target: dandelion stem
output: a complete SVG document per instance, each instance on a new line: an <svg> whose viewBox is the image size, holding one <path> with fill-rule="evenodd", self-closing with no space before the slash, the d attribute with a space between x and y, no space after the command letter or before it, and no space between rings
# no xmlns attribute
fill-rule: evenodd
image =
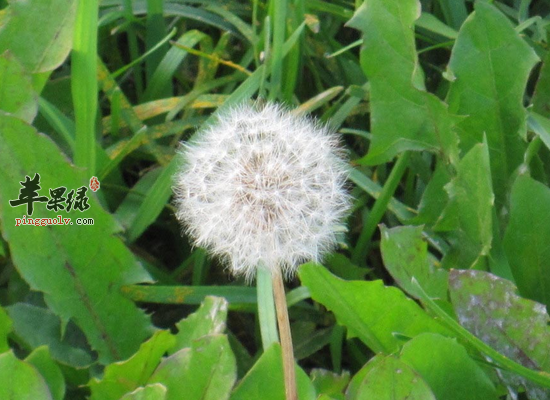
<svg viewBox="0 0 550 400"><path fill-rule="evenodd" d="M283 362L283 369L284 375L286 400L298 400L297 394L295 370L295 365L292 340L289 320L283 280L280 271L273 271L273 290L275 301L280 340L281 342Z"/></svg>
<svg viewBox="0 0 550 400"><path fill-rule="evenodd" d="M277 333L275 309L271 272L262 266L258 266L257 271L257 289L258 315L263 348L265 350L272 344L278 342L278 337Z"/></svg>

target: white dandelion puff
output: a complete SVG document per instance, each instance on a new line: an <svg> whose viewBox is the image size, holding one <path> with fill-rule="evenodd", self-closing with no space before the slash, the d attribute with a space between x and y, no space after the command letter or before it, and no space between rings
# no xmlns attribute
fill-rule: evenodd
<svg viewBox="0 0 550 400"><path fill-rule="evenodd" d="M177 216L196 245L204 247L227 262L233 274L253 277L257 267L263 266L272 272L281 271L287 276L292 276L300 263L311 260L319 261L324 253L333 249L336 242L336 230L350 207L350 197L345 188L348 168L344 151L340 148L338 139L328 128L308 118L296 116L277 105L269 103L263 105L241 105L219 115L214 123L199 132L191 143L184 144L181 151L182 165L175 177Z"/></svg>

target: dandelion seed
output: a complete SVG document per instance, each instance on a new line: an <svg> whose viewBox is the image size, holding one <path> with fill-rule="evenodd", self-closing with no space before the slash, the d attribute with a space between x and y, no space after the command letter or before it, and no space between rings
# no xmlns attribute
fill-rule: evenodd
<svg viewBox="0 0 550 400"><path fill-rule="evenodd" d="M319 261L324 253L332 249L336 242L336 226L340 224L350 205L350 198L345 188L347 169L344 152L339 146L338 140L329 129L305 117L298 117L277 105L268 103L264 105L241 105L220 115L214 123L196 135L196 140L184 145L181 154L184 163L175 178L177 216L197 246L202 246L227 261L233 274L252 278L258 266L262 265L272 272L280 271L291 277L300 263L310 260Z"/></svg>

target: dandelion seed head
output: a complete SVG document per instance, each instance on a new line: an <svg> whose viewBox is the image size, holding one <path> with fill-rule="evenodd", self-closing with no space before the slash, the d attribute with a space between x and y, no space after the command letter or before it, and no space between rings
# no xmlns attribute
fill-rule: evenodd
<svg viewBox="0 0 550 400"><path fill-rule="evenodd" d="M219 115L214 123L199 132L191 143L184 144L181 151L182 165L175 178L177 216L196 245L207 248L210 252L226 261L233 274L252 278L260 266L292 276L299 264L309 260L320 261L323 254L333 249L336 242L335 226L341 223L350 206L350 197L345 188L348 168L344 151L340 148L337 137L327 128L306 117L298 117L278 105L268 103L264 105L241 105Z"/></svg>

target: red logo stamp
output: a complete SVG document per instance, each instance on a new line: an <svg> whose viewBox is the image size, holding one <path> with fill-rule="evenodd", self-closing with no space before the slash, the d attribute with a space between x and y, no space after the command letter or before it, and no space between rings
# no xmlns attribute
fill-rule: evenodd
<svg viewBox="0 0 550 400"><path fill-rule="evenodd" d="M90 184L89 186L92 191L95 192L100 188L100 184L98 178L94 176L92 176L92 178L90 180Z"/></svg>

